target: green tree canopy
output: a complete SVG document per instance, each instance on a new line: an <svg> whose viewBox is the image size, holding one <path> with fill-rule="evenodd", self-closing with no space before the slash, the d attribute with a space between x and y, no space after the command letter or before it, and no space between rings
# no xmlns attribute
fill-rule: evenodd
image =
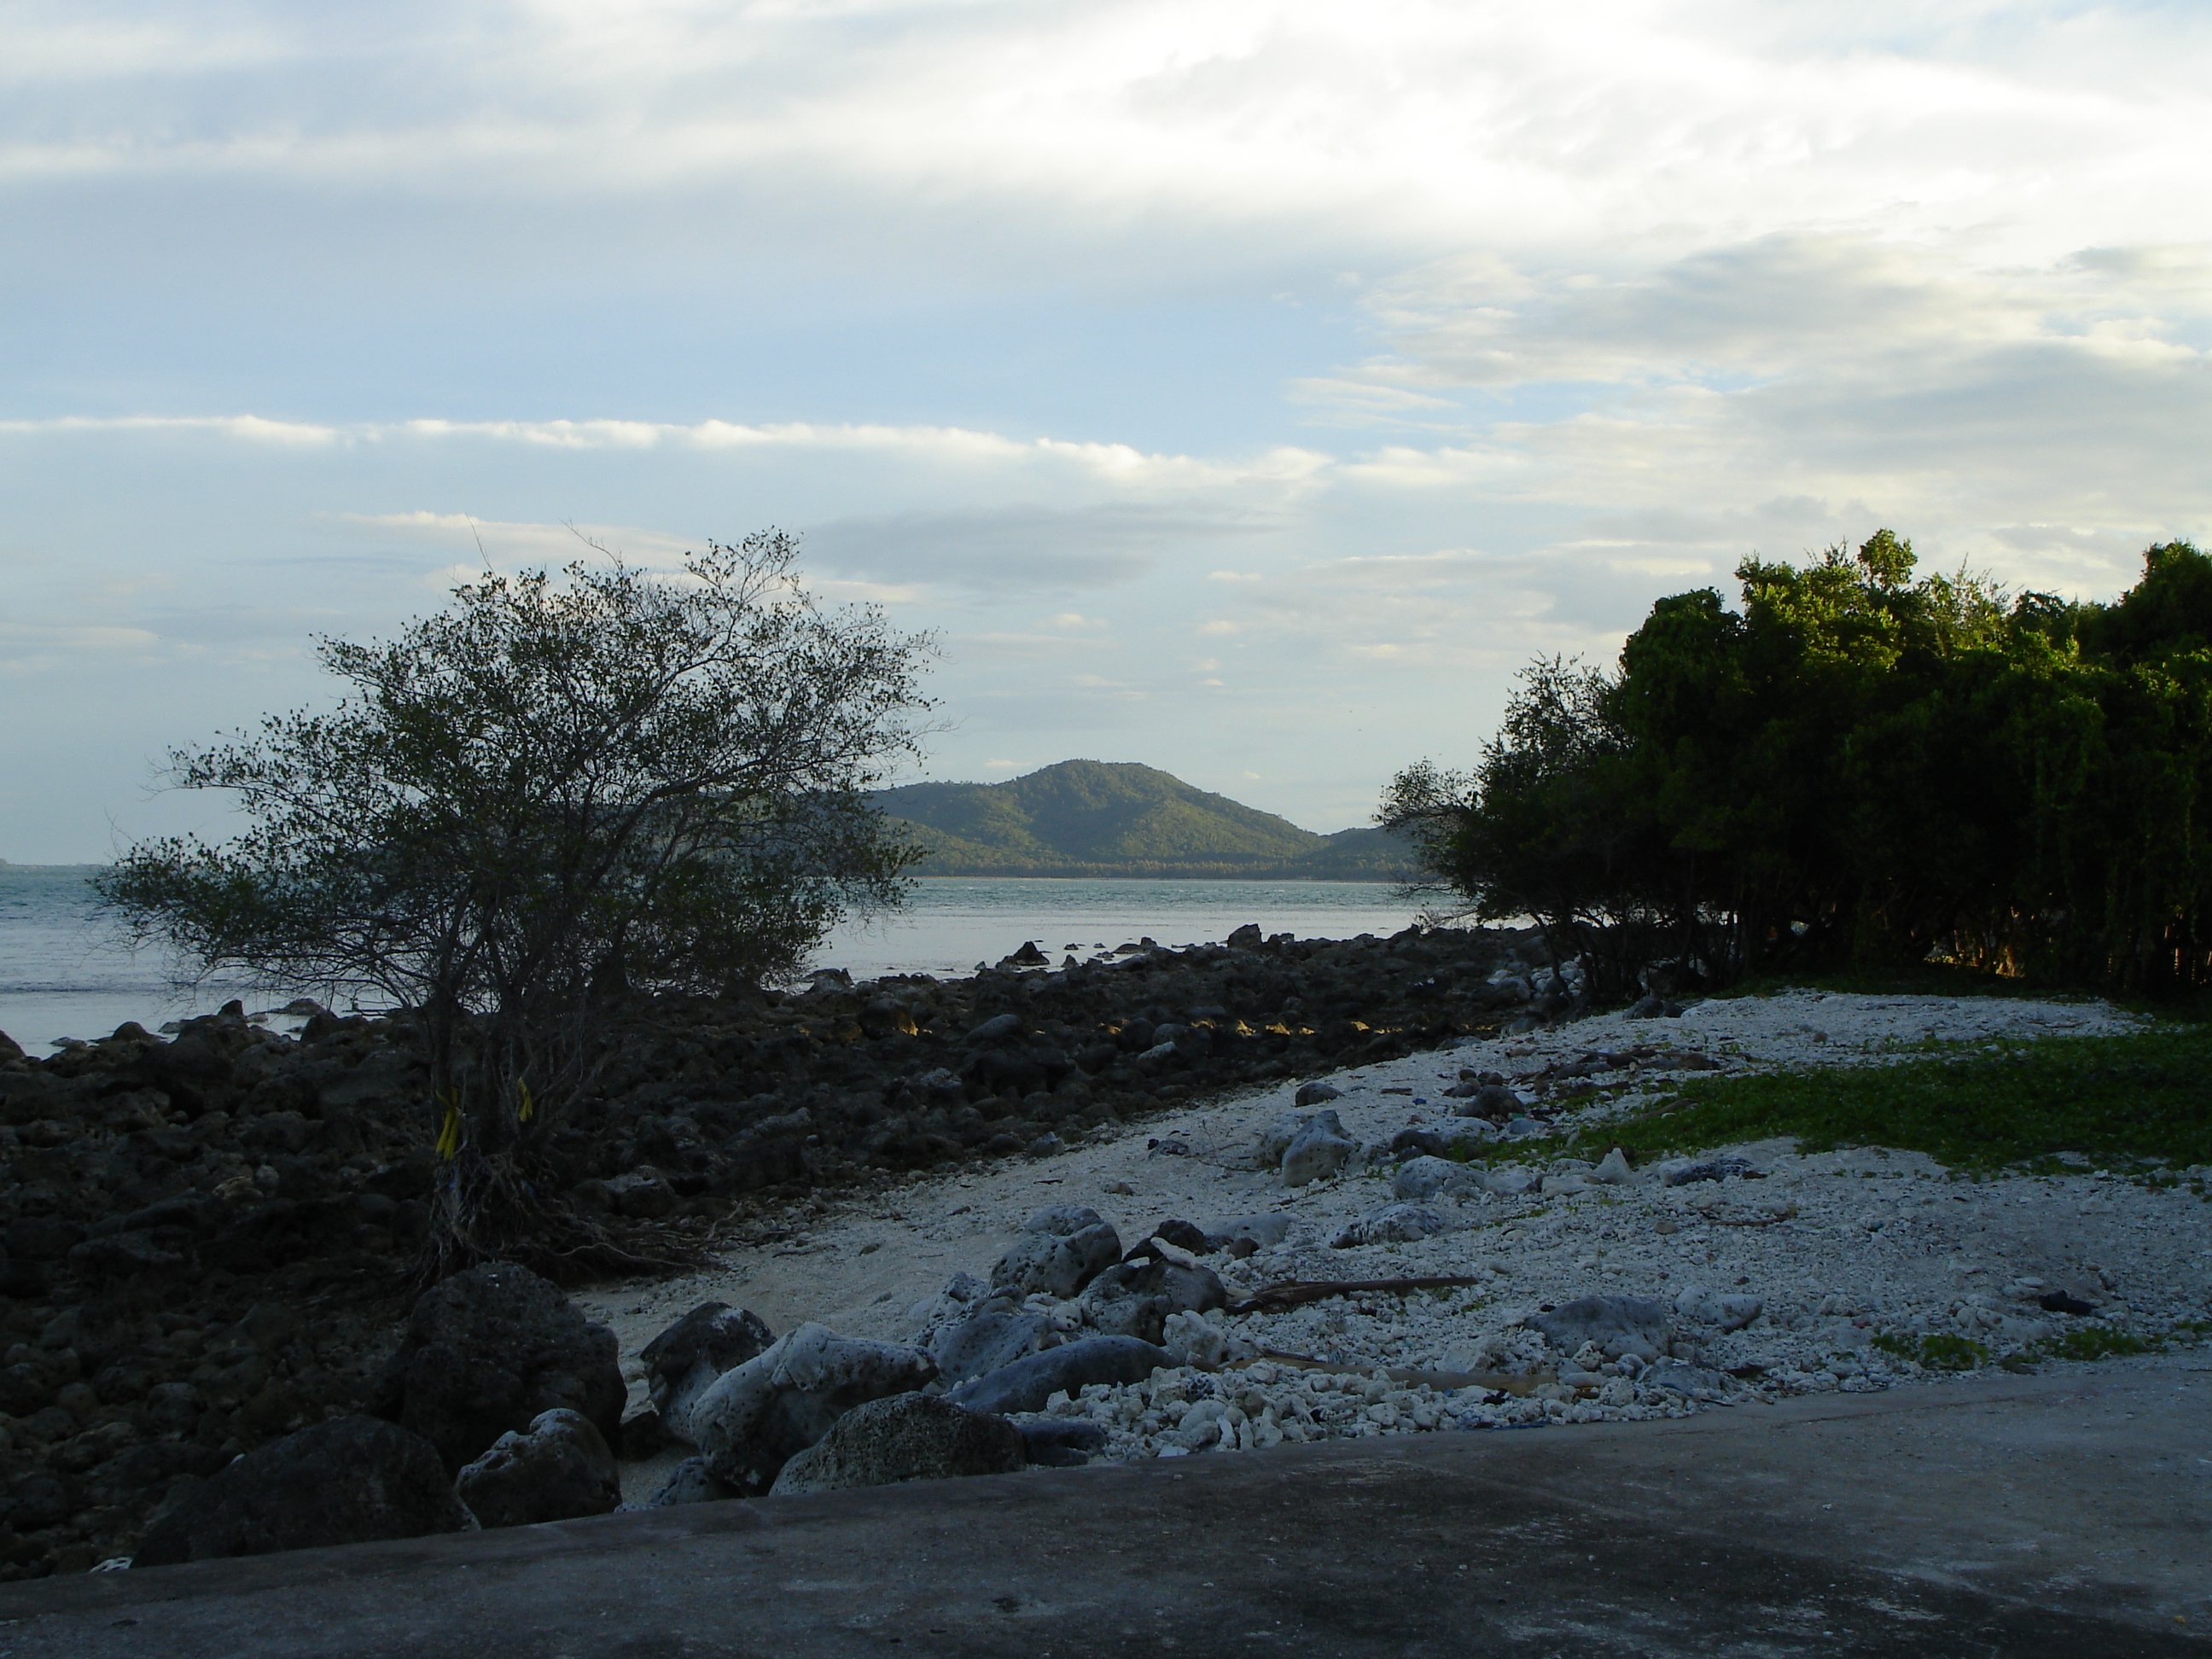
<svg viewBox="0 0 2212 1659"><path fill-rule="evenodd" d="M2140 583L2110 605L2011 594L1968 574L1917 577L1911 544L1887 531L1802 565L1749 560L1739 568L1740 609L1710 589L1659 600L1609 672L1553 661L1527 670L1504 725L1471 774L1412 767L1395 780L1380 815L1420 836L1430 870L1484 916L1531 915L1615 988L1662 956L1719 977L1766 966L1942 957L1996 969L2149 989L2203 985L2212 974L2206 919L2212 860L2203 813L2212 780L2212 561L2183 541L2149 549Z"/></svg>

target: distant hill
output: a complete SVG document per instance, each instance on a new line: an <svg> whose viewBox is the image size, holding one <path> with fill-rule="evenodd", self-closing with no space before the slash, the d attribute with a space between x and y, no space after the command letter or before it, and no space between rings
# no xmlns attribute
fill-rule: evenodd
<svg viewBox="0 0 2212 1659"><path fill-rule="evenodd" d="M1408 874L1412 861L1397 841L1379 830L1354 829L1324 836L1142 764L1067 761L996 784L919 783L878 793L877 805L930 851L915 872L926 875L1148 876L1395 881Z"/></svg>

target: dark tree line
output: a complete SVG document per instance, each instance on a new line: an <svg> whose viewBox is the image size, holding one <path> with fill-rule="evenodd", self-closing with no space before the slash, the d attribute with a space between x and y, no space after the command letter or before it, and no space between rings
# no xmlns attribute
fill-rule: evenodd
<svg viewBox="0 0 2212 1659"><path fill-rule="evenodd" d="M2150 547L2139 582L2111 605L2008 592L1970 574L1915 578L1911 544L1887 531L1801 566L1752 560L1739 568L1740 609L1710 588L1659 600L1609 672L1553 659L1525 670L1499 731L1468 773L1416 765L1394 779L1379 817L1415 836L1430 872L1485 919L1534 916L1560 954L1581 954L1600 991L1620 994L1662 963L1713 981L1761 971L1942 960L2048 981L2165 994L2212 983L2212 560L2185 541Z"/></svg>

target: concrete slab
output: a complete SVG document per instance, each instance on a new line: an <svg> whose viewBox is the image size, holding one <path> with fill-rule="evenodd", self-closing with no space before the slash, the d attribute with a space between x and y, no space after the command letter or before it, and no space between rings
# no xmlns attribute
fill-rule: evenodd
<svg viewBox="0 0 2212 1659"><path fill-rule="evenodd" d="M690 1509L494 1533L257 1558L0 1588L0 1656L421 1655L423 1659L702 1655L1391 1654L2000 1654L2045 1648L2076 1656L2205 1651L2212 1637L2212 1366L2199 1358L1741 1409L1672 1423L1416 1437Z"/></svg>

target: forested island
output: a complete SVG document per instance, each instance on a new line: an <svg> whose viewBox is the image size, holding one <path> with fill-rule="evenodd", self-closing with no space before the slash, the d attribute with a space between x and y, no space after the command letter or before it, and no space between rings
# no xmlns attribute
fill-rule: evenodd
<svg viewBox="0 0 2212 1659"><path fill-rule="evenodd" d="M923 851L912 872L925 876L1112 877L1130 876L1403 882L1416 876L1415 852L1407 838L1370 826L1321 835L1142 764L1071 759L998 784L921 782L878 792L873 803Z"/></svg>

